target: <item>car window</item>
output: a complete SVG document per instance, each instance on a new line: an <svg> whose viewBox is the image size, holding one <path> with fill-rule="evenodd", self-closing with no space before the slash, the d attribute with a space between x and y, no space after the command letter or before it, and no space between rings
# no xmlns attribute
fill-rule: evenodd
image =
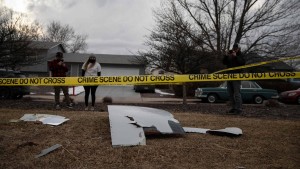
<svg viewBox="0 0 300 169"><path fill-rule="evenodd" d="M26 76L24 74L20 73L15 73L15 76L19 78L26 78Z"/></svg>
<svg viewBox="0 0 300 169"><path fill-rule="evenodd" d="M250 81L243 81L241 82L242 88L251 89L249 88L253 89L256 89L261 88L256 82Z"/></svg>
<svg viewBox="0 0 300 169"><path fill-rule="evenodd" d="M227 83L225 82L223 83L218 87L222 88L226 88L227 87Z"/></svg>
<svg viewBox="0 0 300 169"><path fill-rule="evenodd" d="M7 70L9 71L1 70L0 73L0 77L7 78L11 78L18 77L25 78L27 77L23 74L17 71Z"/></svg>
<svg viewBox="0 0 300 169"><path fill-rule="evenodd" d="M251 88L262 88L255 82L251 82Z"/></svg>
<svg viewBox="0 0 300 169"><path fill-rule="evenodd" d="M300 83L298 82L300 82L300 78L292 78L291 81L294 82Z"/></svg>
<svg viewBox="0 0 300 169"><path fill-rule="evenodd" d="M0 77L7 78L14 77L14 74L10 72L6 72L8 73L2 73L1 72Z"/></svg>
<svg viewBox="0 0 300 169"><path fill-rule="evenodd" d="M242 88L251 88L250 85L249 81L242 81L241 84L242 84Z"/></svg>

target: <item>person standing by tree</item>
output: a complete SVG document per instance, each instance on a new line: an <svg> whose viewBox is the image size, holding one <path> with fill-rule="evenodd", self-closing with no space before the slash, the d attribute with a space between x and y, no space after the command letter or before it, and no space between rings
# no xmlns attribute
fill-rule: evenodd
<svg viewBox="0 0 300 169"><path fill-rule="evenodd" d="M101 76L101 65L97 62L96 61L96 57L93 55L91 55L87 61L83 64L82 69L82 76ZM95 105L96 95L95 97L96 90L98 86L84 86L85 94L85 109L86 111L89 110L88 102L89 98L89 94L91 93L92 101L92 106L90 110L93 111L95 110Z"/></svg>
<svg viewBox="0 0 300 169"><path fill-rule="evenodd" d="M61 52L57 52L56 55L56 59L53 60L49 63L50 77L66 77L66 72L68 72L68 68L64 62L63 57L63 53ZM60 109L61 108L60 103L60 90L61 88L64 94L68 109L69 108L73 108L73 104L71 103L68 91L68 87L66 86L54 86L55 96L55 107L56 109Z"/></svg>
<svg viewBox="0 0 300 169"><path fill-rule="evenodd" d="M232 108L226 113L230 114L239 114L243 111L241 110L242 104L242 99L240 91L241 85L241 81L235 80L233 81L227 81L227 89L229 96L229 100L231 103ZM227 66L227 68L230 68L245 65L245 61L243 57L240 49L238 45L239 44L235 44L234 43L232 51L231 49L228 54L224 56L223 60L223 64ZM241 73L241 70L239 69L235 70L228 71L228 73Z"/></svg>

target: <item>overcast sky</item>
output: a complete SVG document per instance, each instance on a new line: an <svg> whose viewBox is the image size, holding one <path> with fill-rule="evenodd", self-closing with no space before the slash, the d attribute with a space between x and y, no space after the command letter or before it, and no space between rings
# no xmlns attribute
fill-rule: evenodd
<svg viewBox="0 0 300 169"><path fill-rule="evenodd" d="M145 40L145 36L149 34L149 29L152 29L155 24L154 22L152 9L159 7L161 0L0 0L0 3L16 11L27 13L31 18L38 20L41 24L46 25L51 21L59 21L63 24L68 24L73 27L78 34L87 34L88 36L87 42L88 46L86 53L105 54L130 54L146 48L143 44Z"/></svg>

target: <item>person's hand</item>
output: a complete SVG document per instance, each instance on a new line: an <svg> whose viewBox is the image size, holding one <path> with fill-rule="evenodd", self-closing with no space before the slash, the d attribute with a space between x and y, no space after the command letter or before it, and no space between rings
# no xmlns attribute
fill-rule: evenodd
<svg viewBox="0 0 300 169"><path fill-rule="evenodd" d="M232 54L233 57L236 57L237 56L235 51L233 51Z"/></svg>
<svg viewBox="0 0 300 169"><path fill-rule="evenodd" d="M61 61L57 63L59 64L57 65L61 66L65 66L65 63L62 61Z"/></svg>

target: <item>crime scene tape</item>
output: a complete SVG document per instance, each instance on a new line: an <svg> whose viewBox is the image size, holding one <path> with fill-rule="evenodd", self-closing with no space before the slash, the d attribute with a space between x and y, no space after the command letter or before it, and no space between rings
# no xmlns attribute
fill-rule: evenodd
<svg viewBox="0 0 300 169"><path fill-rule="evenodd" d="M221 70L213 73L214 74L228 71L233 70L242 69L246 68L259 66L272 63L283 61L291 60L295 60L300 59L300 56L296 56L292 57L287 57L275 60L266 61L262 62L255 63L242 66L235 67Z"/></svg>
<svg viewBox="0 0 300 169"><path fill-rule="evenodd" d="M0 86L55 86L71 86L94 85L132 85L155 84L161 84L182 83L193 82L216 81L239 80L251 80L274 79L281 79L296 78L300 78L300 72L266 72L264 73L250 73L228 74L199 74L177 75L160 75L156 76L152 75L130 76L101 76L79 77L46 77L24 78L0 78Z"/></svg>

